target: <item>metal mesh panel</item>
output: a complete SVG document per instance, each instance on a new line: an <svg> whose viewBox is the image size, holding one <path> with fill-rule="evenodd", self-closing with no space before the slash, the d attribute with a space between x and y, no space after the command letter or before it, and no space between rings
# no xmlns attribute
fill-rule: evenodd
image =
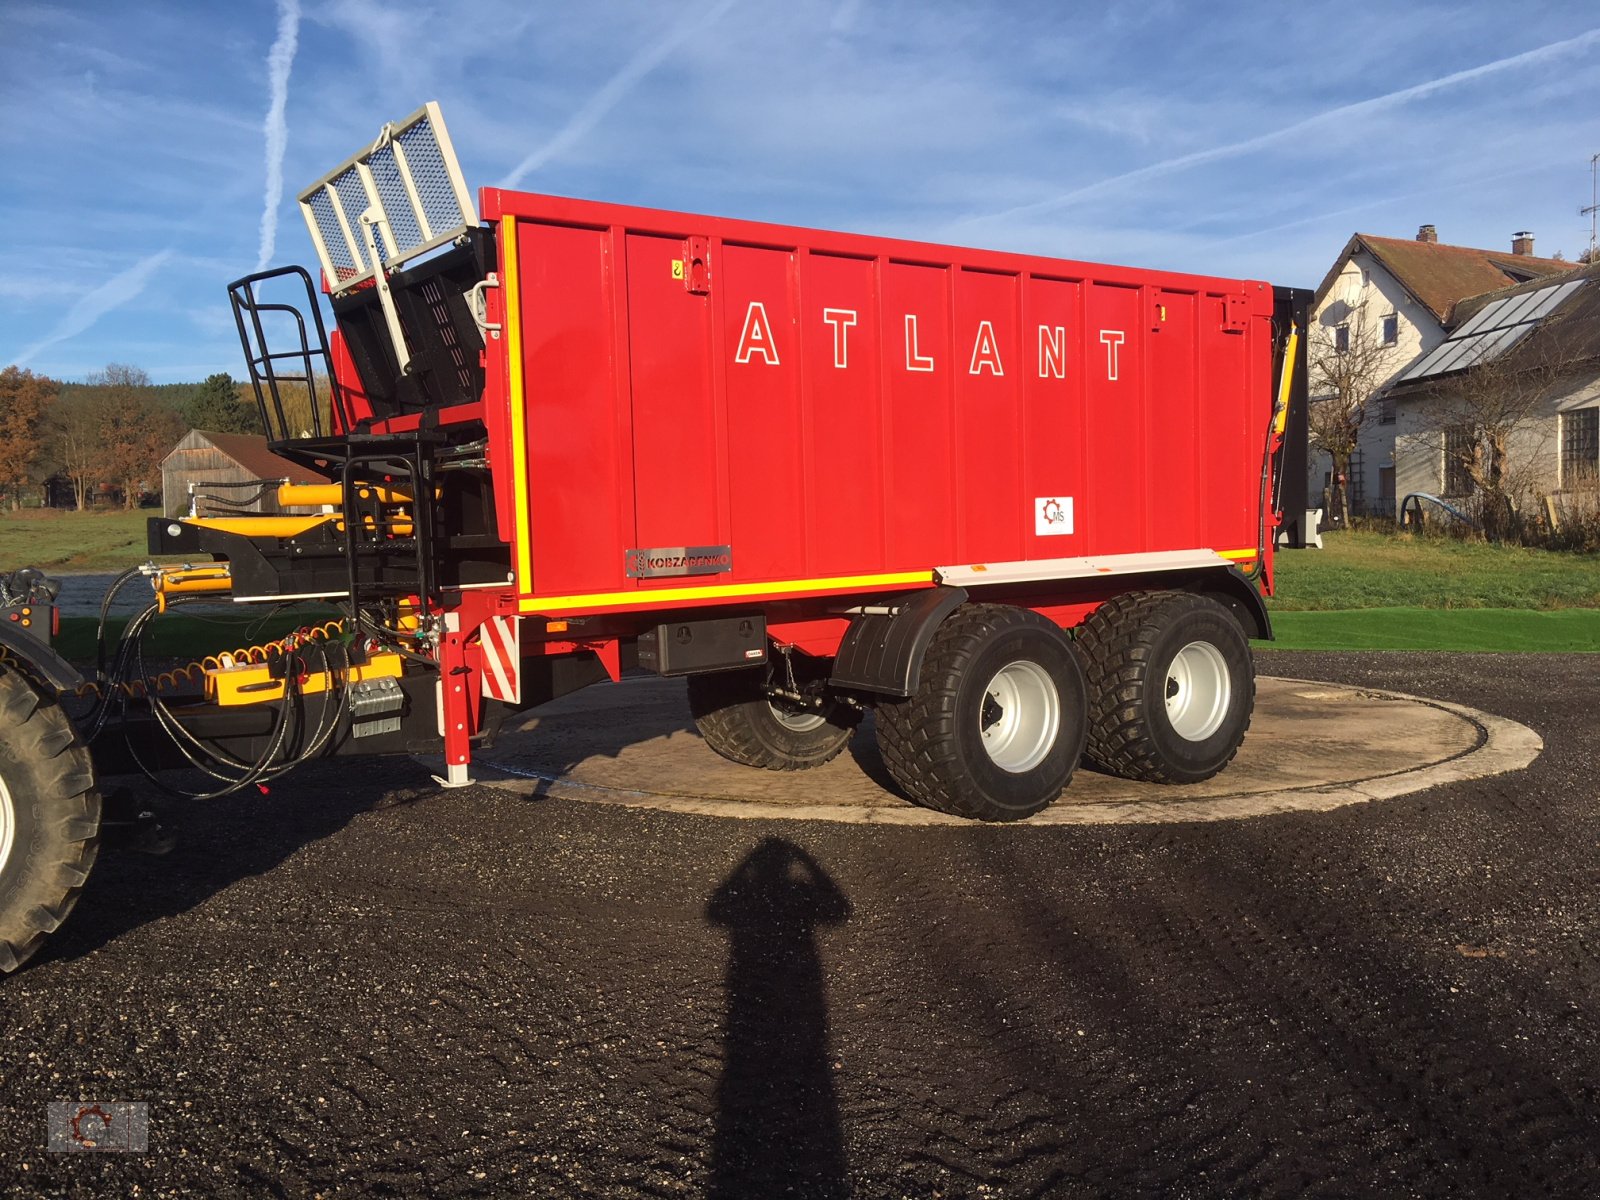
<svg viewBox="0 0 1600 1200"><path fill-rule="evenodd" d="M338 194L353 236L358 240L357 252L364 265L366 260L365 243L360 217L371 203L358 171L353 166L339 174L331 183ZM375 240L380 257L389 258L392 252L383 238L381 228L374 226Z"/></svg>
<svg viewBox="0 0 1600 1200"><path fill-rule="evenodd" d="M307 201L323 243L326 248L337 281L341 282L352 278L362 270L362 260L353 257L338 220L332 199L325 190L319 190Z"/></svg>
<svg viewBox="0 0 1600 1200"><path fill-rule="evenodd" d="M402 148L427 220L437 233L464 224L464 217L452 185L450 171L430 123L424 120L399 133L396 138Z"/></svg>
<svg viewBox="0 0 1600 1200"><path fill-rule="evenodd" d="M402 247L414 247L427 240L418 222L397 161L392 146L384 145L372 153L367 162L379 194L384 213L389 222L394 240Z"/></svg>
<svg viewBox="0 0 1600 1200"><path fill-rule="evenodd" d="M401 122L386 125L375 143L348 159L301 193L299 198L306 221L320 243L324 270L340 292L360 284L381 267L393 268L455 239L478 222L437 105L431 102ZM375 207L384 220L372 228L380 263L370 262L360 214Z"/></svg>

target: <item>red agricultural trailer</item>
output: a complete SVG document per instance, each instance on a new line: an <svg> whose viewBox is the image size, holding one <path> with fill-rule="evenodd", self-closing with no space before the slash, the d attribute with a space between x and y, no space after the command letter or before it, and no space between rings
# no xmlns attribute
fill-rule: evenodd
<svg viewBox="0 0 1600 1200"><path fill-rule="evenodd" d="M188 555L189 566L135 568L156 596L87 681L46 646L49 583L23 576L0 599L29 618L0 626L5 755L0 755L0 967L14 967L64 916L93 858L100 809L95 772L198 766L218 796L326 754L443 753L442 785L469 783L473 749L491 741L505 715L635 669L685 679L692 713L711 751L753 767L792 771L829 761L869 710L888 771L911 802L986 821L1023 819L1056 799L1079 763L1156 784L1204 780L1232 760L1249 726L1254 688L1248 637L1267 637L1274 540L1303 445L1303 293L1261 283L1097 265L485 189L473 204L435 105L427 105L300 195L323 277L289 267L234 282L230 297L271 448L328 482L277 486L283 516L239 515L237 495L203 487L193 515L150 522L150 553ZM343 618L269 645L149 679L139 646L147 625L170 607L218 596L257 606L309 601L339 607Z"/></svg>

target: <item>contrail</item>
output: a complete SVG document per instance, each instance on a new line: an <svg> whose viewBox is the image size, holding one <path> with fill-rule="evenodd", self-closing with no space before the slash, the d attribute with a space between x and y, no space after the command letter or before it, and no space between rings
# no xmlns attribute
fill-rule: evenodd
<svg viewBox="0 0 1600 1200"><path fill-rule="evenodd" d="M135 299L144 289L153 275L174 254L170 248L141 259L132 266L82 296L48 334L37 342L21 351L14 360L20 367L46 349L86 331L107 313Z"/></svg>
<svg viewBox="0 0 1600 1200"><path fill-rule="evenodd" d="M608 80L569 120L555 135L531 153L500 181L500 187L514 187L526 176L581 140L650 72L702 27L719 19L732 8L736 0L718 0L695 19L685 23L659 41L641 50Z"/></svg>
<svg viewBox="0 0 1600 1200"><path fill-rule="evenodd" d="M266 160L266 176L261 223L257 271L265 270L274 254L279 208L283 190L282 165L288 139L285 113L289 76L296 50L300 13L299 0L278 0L278 25L277 36L267 56L270 102L264 125Z"/></svg>
<svg viewBox="0 0 1600 1200"><path fill-rule="evenodd" d="M1293 138L1324 125L1385 110L1484 77L1533 65L1581 50L1600 42L1600 29L1592 29L1577 36L1373 98L1334 108L1256 137L1164 160L1089 184L1055 197L995 213L962 218L957 225L1036 214L1117 189L1126 184L1168 175L1205 163L1241 156L1275 143Z"/></svg>

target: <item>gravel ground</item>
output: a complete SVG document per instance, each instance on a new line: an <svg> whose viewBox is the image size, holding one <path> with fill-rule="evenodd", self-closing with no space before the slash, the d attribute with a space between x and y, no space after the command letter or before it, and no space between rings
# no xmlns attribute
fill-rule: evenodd
<svg viewBox="0 0 1600 1200"><path fill-rule="evenodd" d="M1529 771L1337 811L1195 825L1025 828L902 828L723 820L468 789L441 793L409 762L324 764L262 795L179 811L183 842L166 860L107 853L70 925L29 969L0 983L0 1189L26 1195L453 1196L1594 1196L1600 1176L1595 940L1600 931L1594 657L1278 653L1259 655L1263 671L1393 688L1474 705L1531 724L1549 747ZM84 1097L149 1103L148 1155L60 1155L44 1152L46 1102Z"/></svg>

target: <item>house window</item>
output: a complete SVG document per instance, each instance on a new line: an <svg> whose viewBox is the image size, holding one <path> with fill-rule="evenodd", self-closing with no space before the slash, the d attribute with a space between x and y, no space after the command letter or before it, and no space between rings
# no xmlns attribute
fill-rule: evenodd
<svg viewBox="0 0 1600 1200"><path fill-rule="evenodd" d="M1358 448L1352 451L1349 462L1347 488L1350 511L1354 515L1366 515L1365 473L1362 449Z"/></svg>
<svg viewBox="0 0 1600 1200"><path fill-rule="evenodd" d="M1393 398L1385 395L1378 398L1378 424L1383 425L1392 425L1396 423L1396 406Z"/></svg>
<svg viewBox="0 0 1600 1200"><path fill-rule="evenodd" d="M1561 477L1563 489L1595 488L1600 465L1597 454L1600 449L1600 409L1589 407L1564 412L1561 417L1562 446Z"/></svg>
<svg viewBox="0 0 1600 1200"><path fill-rule="evenodd" d="M1383 345L1388 346L1397 345L1398 341L1399 326L1398 315L1393 312L1382 317L1382 337Z"/></svg>
<svg viewBox="0 0 1600 1200"><path fill-rule="evenodd" d="M1475 457L1476 438L1471 426L1459 425L1447 429L1444 434L1444 460L1443 493L1446 497L1465 497L1472 492L1472 479L1469 468Z"/></svg>
<svg viewBox="0 0 1600 1200"><path fill-rule="evenodd" d="M1348 324L1341 324L1336 327L1335 334L1335 347L1337 352L1342 354L1349 352L1350 342L1350 333Z"/></svg>

